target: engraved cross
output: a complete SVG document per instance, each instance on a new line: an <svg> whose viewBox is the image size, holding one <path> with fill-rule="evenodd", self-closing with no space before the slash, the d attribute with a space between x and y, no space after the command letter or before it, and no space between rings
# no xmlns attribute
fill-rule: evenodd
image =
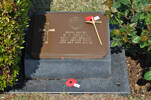
<svg viewBox="0 0 151 100"><path fill-rule="evenodd" d="M43 42L46 44L48 44L48 33L50 32L54 32L56 30L54 29L50 29L49 27L49 23L46 23L46 27L44 29L40 29L40 32L44 32L43 38Z"/></svg>

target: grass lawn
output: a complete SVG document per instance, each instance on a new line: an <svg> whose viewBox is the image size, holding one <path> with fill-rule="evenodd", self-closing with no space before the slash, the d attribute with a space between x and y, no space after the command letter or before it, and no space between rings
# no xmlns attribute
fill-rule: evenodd
<svg viewBox="0 0 151 100"><path fill-rule="evenodd" d="M126 96L114 95L96 94L82 94L78 95L60 94L49 94L35 93L32 93L28 94L1 94L0 96L0 100L145 100L145 99L145 96L142 95L138 97L132 95ZM100 4L105 0L53 0L53 1L50 6L51 11L95 11L99 12L104 11L105 7ZM151 97L149 97L146 100L151 100Z"/></svg>
<svg viewBox="0 0 151 100"><path fill-rule="evenodd" d="M102 1L105 1L103 0L53 0L51 4L51 9L50 7L51 11L84 11L82 12L87 11L95 11L99 12L104 10L104 6L102 5Z"/></svg>
<svg viewBox="0 0 151 100"><path fill-rule="evenodd" d="M144 98L146 97L142 96L138 97L134 96L126 96L114 95L98 94L81 94L77 95L61 94L48 94L44 93L46 94L38 93L31 93L29 94L4 94L0 96L0 100L147 100L151 100L151 97L147 99Z"/></svg>

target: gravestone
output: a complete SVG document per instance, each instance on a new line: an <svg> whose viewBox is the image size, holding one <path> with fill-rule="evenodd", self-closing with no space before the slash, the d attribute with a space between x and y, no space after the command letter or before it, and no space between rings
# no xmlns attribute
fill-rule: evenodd
<svg viewBox="0 0 151 100"><path fill-rule="evenodd" d="M60 79L65 78L63 79L72 78L109 78L111 77L111 57L109 43L110 43L109 38L109 32L108 28L109 28L107 19L103 14L99 13L48 13L44 14L38 14L33 16L32 19L31 37L28 48L28 53L26 54L25 63L25 74L27 78L31 78L54 79ZM100 37L102 42L102 44L101 45L98 38L94 27L93 24L85 22L85 18L88 16L93 16L97 16L101 17L99 21L102 22L98 24L96 20L96 26Z"/></svg>
<svg viewBox="0 0 151 100"><path fill-rule="evenodd" d="M27 80L23 86L16 85L12 91L13 92L40 92L59 93L63 92L74 93L112 93L129 94L130 89L129 88L128 76L126 68L125 55L123 50L119 53L111 55L110 40L110 31L109 24L107 18L103 14L94 12L84 12L86 13L80 12L47 12L43 13L37 13L32 16L32 20L29 34L27 34L28 38L25 53L24 65L25 71L25 77L30 80ZM70 87L64 88L65 83L69 78L73 78L77 79L78 83L81 85L80 88ZM86 22L85 19L88 16L99 16L100 18L99 22L95 21L95 25L92 24L93 20L89 22Z"/></svg>
<svg viewBox="0 0 151 100"><path fill-rule="evenodd" d="M107 20L105 16L99 13L93 13L93 16L99 16L101 19L102 23L96 23L96 26L98 30L99 34L99 35L102 39L103 44L101 46L100 44L94 28L93 25L85 22L85 17L92 15L92 13L50 13L42 15L37 15L33 16L32 21L33 19L33 30L31 34L32 34L31 45L30 53L32 57L37 58L62 58L60 57L66 58L70 58L72 59L77 58L81 59L82 58L102 58L107 55L108 51L108 24Z"/></svg>

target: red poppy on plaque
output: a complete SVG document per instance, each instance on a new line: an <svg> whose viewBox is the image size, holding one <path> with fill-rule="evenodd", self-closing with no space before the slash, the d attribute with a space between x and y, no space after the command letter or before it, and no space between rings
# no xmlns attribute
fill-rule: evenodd
<svg viewBox="0 0 151 100"><path fill-rule="evenodd" d="M80 86L81 85L77 84L77 80L73 78L71 78L66 81L66 86L69 87L75 87L80 88Z"/></svg>
<svg viewBox="0 0 151 100"><path fill-rule="evenodd" d="M100 17L98 16L88 16L84 19L87 21L92 21L92 17L94 20L95 21L96 21L100 19Z"/></svg>

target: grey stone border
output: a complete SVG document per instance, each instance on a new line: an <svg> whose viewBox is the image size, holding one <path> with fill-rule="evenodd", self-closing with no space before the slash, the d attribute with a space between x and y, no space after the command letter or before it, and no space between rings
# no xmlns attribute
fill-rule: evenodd
<svg viewBox="0 0 151 100"><path fill-rule="evenodd" d="M81 88L77 89L79 88L63 88L63 85L65 85L65 81L67 80L29 80L26 82L24 87L20 88L16 86L17 87L13 87L15 88L8 93L31 93L35 92L42 93L97 93L110 94L108 93L117 94L130 94L130 90L129 86L128 75L126 65L125 52L123 49L122 52L115 54L117 53L112 54L112 77L111 79L101 80L95 80L95 82L94 83L94 79L90 79L78 80L78 82L81 86Z"/></svg>

